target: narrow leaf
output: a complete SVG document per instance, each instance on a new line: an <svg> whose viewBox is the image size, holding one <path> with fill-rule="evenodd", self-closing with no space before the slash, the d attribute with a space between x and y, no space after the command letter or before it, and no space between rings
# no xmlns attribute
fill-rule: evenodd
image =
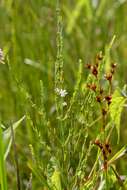
<svg viewBox="0 0 127 190"><path fill-rule="evenodd" d="M120 123L121 115L124 105L124 104L126 100L127 99L120 95L120 94L117 88L113 95L112 100L112 102L110 106L110 112L112 121L115 125L117 130L118 136L118 141L119 143L120 133Z"/></svg>
<svg viewBox="0 0 127 190"><path fill-rule="evenodd" d="M112 163L123 156L127 153L127 145L125 145L122 149L115 154L108 162L108 165L112 164Z"/></svg>
<svg viewBox="0 0 127 190"><path fill-rule="evenodd" d="M55 170L51 178L52 184L54 186L53 190L62 190L61 185L60 172L57 170Z"/></svg>

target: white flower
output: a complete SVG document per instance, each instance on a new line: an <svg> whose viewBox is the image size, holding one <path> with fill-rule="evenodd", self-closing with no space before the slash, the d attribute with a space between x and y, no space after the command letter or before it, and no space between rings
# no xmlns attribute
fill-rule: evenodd
<svg viewBox="0 0 127 190"><path fill-rule="evenodd" d="M60 89L58 88L56 88L55 91L58 95L60 91Z"/></svg>
<svg viewBox="0 0 127 190"><path fill-rule="evenodd" d="M64 97L68 94L66 90L60 89L60 92L59 93L61 97Z"/></svg>
<svg viewBox="0 0 127 190"><path fill-rule="evenodd" d="M66 106L68 105L66 104L68 103L64 102L62 103L63 107Z"/></svg>
<svg viewBox="0 0 127 190"><path fill-rule="evenodd" d="M61 89L57 88L56 87L55 92L62 97L64 97L68 94L66 90L65 89Z"/></svg>
<svg viewBox="0 0 127 190"><path fill-rule="evenodd" d="M93 8L96 8L98 5L98 0L92 0L92 4Z"/></svg>
<svg viewBox="0 0 127 190"><path fill-rule="evenodd" d="M0 47L0 60L2 60L3 62L4 58L4 57L2 49Z"/></svg>

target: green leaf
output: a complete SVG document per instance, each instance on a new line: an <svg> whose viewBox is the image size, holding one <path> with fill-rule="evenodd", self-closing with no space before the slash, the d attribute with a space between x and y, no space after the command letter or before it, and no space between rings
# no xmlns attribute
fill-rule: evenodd
<svg viewBox="0 0 127 190"><path fill-rule="evenodd" d="M111 40L109 44L105 46L105 54L104 58L105 66L105 71L108 72L110 71L111 59L111 54L110 56L111 52L111 49L113 45L116 38L116 35L114 35Z"/></svg>
<svg viewBox="0 0 127 190"><path fill-rule="evenodd" d="M108 162L108 165L112 164L112 163L123 156L127 153L127 145L125 145L122 149L115 154Z"/></svg>
<svg viewBox="0 0 127 190"><path fill-rule="evenodd" d="M1 190L7 190L7 185L6 172L5 168L4 153L4 145L2 131L1 126L0 129L0 178Z"/></svg>
<svg viewBox="0 0 127 190"><path fill-rule="evenodd" d="M126 101L126 98L122 96L121 95L119 91L118 90L117 88L114 93L112 98L112 102L110 106L110 110L111 118L112 122L114 123L117 130L118 136L118 141L116 142L119 142L120 134L120 125L121 115L125 101Z"/></svg>
<svg viewBox="0 0 127 190"><path fill-rule="evenodd" d="M40 170L37 165L33 164L33 162L29 161L28 164L29 169L30 168L32 172L41 184L43 186L44 186L50 190L52 190L48 184L47 180L46 179L46 178L42 172L40 172Z"/></svg>
<svg viewBox="0 0 127 190"><path fill-rule="evenodd" d="M60 172L56 169L53 173L52 177L51 178L52 185L54 186L53 190L62 190L61 185Z"/></svg>
<svg viewBox="0 0 127 190"><path fill-rule="evenodd" d="M66 10L65 10L67 14L68 18L67 30L67 34L68 33L70 34L75 26L77 26L76 24L77 20L79 17L81 13L82 8L85 7L86 9L86 16L90 21L92 18L92 9L89 1L85 0L79 0L81 1L77 1L76 5L73 11L73 12L70 13L70 11ZM64 8L66 9L66 7Z"/></svg>
<svg viewBox="0 0 127 190"><path fill-rule="evenodd" d="M8 128L8 129L3 132L3 136L4 146L4 159L6 159L11 147L12 142L11 133L11 127ZM21 123L25 118L25 116L23 116L23 117L13 124L13 130L15 131L17 127L19 127ZM3 127L3 125L0 126Z"/></svg>

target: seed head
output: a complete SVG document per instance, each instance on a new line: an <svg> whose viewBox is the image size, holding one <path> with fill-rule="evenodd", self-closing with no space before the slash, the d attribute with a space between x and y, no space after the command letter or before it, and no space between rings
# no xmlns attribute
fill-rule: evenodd
<svg viewBox="0 0 127 190"><path fill-rule="evenodd" d="M105 96L105 99L108 103L108 105L111 103L112 97L110 94L109 96Z"/></svg>
<svg viewBox="0 0 127 190"><path fill-rule="evenodd" d="M96 78L98 74L97 66L96 68L96 66L92 66L91 69L92 73Z"/></svg>
<svg viewBox="0 0 127 190"><path fill-rule="evenodd" d="M113 67L111 70L111 74L113 75L115 71L115 69Z"/></svg>
<svg viewBox="0 0 127 190"><path fill-rule="evenodd" d="M101 100L101 96L96 96L97 103L98 101L100 104Z"/></svg>
<svg viewBox="0 0 127 190"><path fill-rule="evenodd" d="M91 69L91 66L93 66L89 63L85 65L85 68L90 69Z"/></svg>
<svg viewBox="0 0 127 190"><path fill-rule="evenodd" d="M87 84L87 87L95 92L97 87L96 88L96 84Z"/></svg>
<svg viewBox="0 0 127 190"><path fill-rule="evenodd" d="M106 80L108 80L110 83L112 79L112 73L107 73L105 76Z"/></svg>
<svg viewBox="0 0 127 190"><path fill-rule="evenodd" d="M102 51L100 51L97 55L96 59L97 58L100 62L103 58Z"/></svg>
<svg viewBox="0 0 127 190"><path fill-rule="evenodd" d="M103 108L102 110L102 114L104 117L107 113L107 110Z"/></svg>
<svg viewBox="0 0 127 190"><path fill-rule="evenodd" d="M116 63L112 63L111 66L112 68L116 68L117 66L117 64Z"/></svg>
<svg viewBox="0 0 127 190"><path fill-rule="evenodd" d="M104 91L102 87L100 87L99 93L102 95Z"/></svg>

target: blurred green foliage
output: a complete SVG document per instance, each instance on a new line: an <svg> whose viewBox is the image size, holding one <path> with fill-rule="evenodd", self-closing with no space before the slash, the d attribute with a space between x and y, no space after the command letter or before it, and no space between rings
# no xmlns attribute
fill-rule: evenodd
<svg viewBox="0 0 127 190"><path fill-rule="evenodd" d="M40 96L40 80L43 81L44 94L43 95L45 109L47 114L44 119L48 127L49 125L46 118L47 116L55 127L56 123L54 116L54 96L55 64L57 52L57 45L56 40L57 36L57 21L56 10L57 4L56 0L1 0L0 5L0 48L4 49L6 53L6 62L9 64L0 64L0 115L2 122L5 126L9 125L11 121L15 121L25 115L29 115L30 113L31 118L28 117L27 121L22 128L17 131L16 142L18 149L21 170L20 174L23 182L23 189L25 188L26 180L29 180L30 172L30 168L33 168L35 176L38 176L36 169L29 163L27 168L28 157L31 156L29 152L29 144L35 144L37 150L41 145L37 144L38 137L33 135L32 129L37 126L41 125L41 120L36 111L38 110L44 112L44 109L40 110L41 99ZM77 77L77 71L79 67L79 59L82 59L84 65L87 63L92 62L96 55L101 49L104 54L113 36L116 35L115 41L111 50L111 60L118 62L118 66L114 81L122 88L127 81L127 76L126 72L127 68L127 18L126 14L127 6L127 0L121 0L61 0L60 3L63 21L63 46L64 72L65 84L70 97L71 97ZM15 172L14 167L10 165L12 164L13 152L8 159L8 179L11 180L10 187L15 190L15 183L16 179L11 179ZM125 110L122 119L120 148L126 142L127 130L125 129L126 125L126 112ZM127 175L125 163L119 162L118 166L123 173ZM35 189L39 190L39 183L35 180L33 185ZM87 71L83 67L83 78L86 79L87 75ZM47 145L43 145L45 148L50 149ZM46 159L49 156L43 155ZM54 174L55 176L57 172L56 169ZM33 143L33 139L36 141Z"/></svg>

